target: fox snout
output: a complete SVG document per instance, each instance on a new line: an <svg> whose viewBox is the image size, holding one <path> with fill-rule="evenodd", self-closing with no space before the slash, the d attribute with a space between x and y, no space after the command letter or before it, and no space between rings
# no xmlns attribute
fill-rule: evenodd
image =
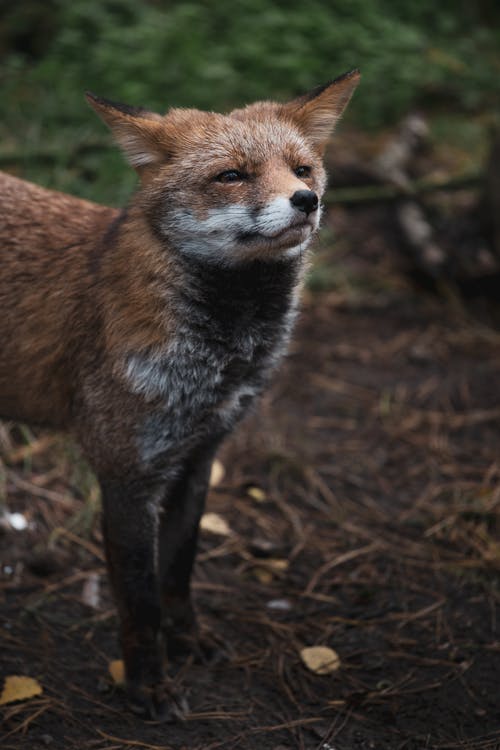
<svg viewBox="0 0 500 750"><path fill-rule="evenodd" d="M185 208L177 208L172 211L164 225L172 236L176 237L178 247L182 252L192 255L215 258L226 263L239 262L257 257L272 258L284 253L288 256L304 251L319 225L321 210L318 192L310 189L300 188L284 194L276 195L259 207L243 203L232 203L197 214Z"/></svg>
<svg viewBox="0 0 500 750"><path fill-rule="evenodd" d="M298 190L291 196L290 201L292 205L300 211L305 213L307 215L317 210L318 209L319 201L317 194L311 190L301 189L303 190Z"/></svg>

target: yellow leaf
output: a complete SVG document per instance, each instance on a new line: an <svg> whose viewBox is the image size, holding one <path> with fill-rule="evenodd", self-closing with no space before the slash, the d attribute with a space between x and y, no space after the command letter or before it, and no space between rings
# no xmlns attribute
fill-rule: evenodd
<svg viewBox="0 0 500 750"><path fill-rule="evenodd" d="M278 573L287 569L289 565L289 561L285 559L271 558L265 561L265 566L256 566L253 570L253 575L258 579L260 583L267 584L271 583L274 577L274 574Z"/></svg>
<svg viewBox="0 0 500 750"><path fill-rule="evenodd" d="M301 658L306 667L313 672L317 674L328 674L339 669L341 663L338 655L333 649L322 646L316 646L303 648L300 653Z"/></svg>
<svg viewBox="0 0 500 750"><path fill-rule="evenodd" d="M219 460L215 459L212 465L209 483L212 488L220 484L224 478L225 474L225 469L223 465Z"/></svg>
<svg viewBox="0 0 500 750"><path fill-rule="evenodd" d="M283 571L288 569L289 565L289 561L287 559L271 558L267 560L267 564L275 571Z"/></svg>
<svg viewBox="0 0 500 750"><path fill-rule="evenodd" d="M253 499L257 502L265 502L267 498L266 494L261 488L252 486L247 489L247 494Z"/></svg>
<svg viewBox="0 0 500 750"><path fill-rule="evenodd" d="M258 567L253 569L253 573L255 577L261 583L266 585L272 582L273 578L272 572L267 569Z"/></svg>
<svg viewBox="0 0 500 750"><path fill-rule="evenodd" d="M13 675L5 678L4 688L0 697L0 705L4 705L19 701L26 700L42 693L42 688L36 680L30 677Z"/></svg>
<svg viewBox="0 0 500 750"><path fill-rule="evenodd" d="M219 514L209 512L204 514L201 519L200 528L205 531L223 536L228 536L231 534L231 530L225 519L218 515Z"/></svg>
<svg viewBox="0 0 500 750"><path fill-rule="evenodd" d="M120 685L124 684L125 680L125 673L124 664L121 659L117 659L110 662L108 668L110 674L115 684Z"/></svg>

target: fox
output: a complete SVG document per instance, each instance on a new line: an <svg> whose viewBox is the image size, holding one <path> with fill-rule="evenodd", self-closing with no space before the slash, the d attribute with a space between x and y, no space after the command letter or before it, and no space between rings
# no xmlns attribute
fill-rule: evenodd
<svg viewBox="0 0 500 750"><path fill-rule="evenodd" d="M0 418L68 432L78 442L100 485L102 500L102 533L110 583L117 609L128 707L145 718L160 721L181 718L188 709L184 697L175 694L165 672L166 656L196 642L198 632L190 585L200 519L203 512L212 463L221 443L259 398L288 347L308 264L310 243L319 226L326 181L323 155L331 134L360 80L357 68L286 103L261 100L225 114L173 107L163 115L86 93L87 101L107 126L138 176L138 188L123 211L36 186L9 174L0 175Z"/></svg>

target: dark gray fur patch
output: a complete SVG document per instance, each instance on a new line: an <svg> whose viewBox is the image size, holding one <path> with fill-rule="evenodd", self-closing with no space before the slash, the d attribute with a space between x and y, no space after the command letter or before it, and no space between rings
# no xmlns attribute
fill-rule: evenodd
<svg viewBox="0 0 500 750"><path fill-rule="evenodd" d="M155 409L140 428L138 448L145 462L156 464L164 460L171 466L204 442L220 438L230 430L264 387L286 347L295 315L295 294L301 263L300 259L271 262L256 261L236 268L224 268L191 259L183 275L189 281L178 293L176 308L181 321L175 338L163 356L151 352L151 359L144 362L144 389L151 389L150 398L155 400ZM142 387L141 365L132 363L130 370L135 377L138 393ZM188 264L182 257L179 262Z"/></svg>

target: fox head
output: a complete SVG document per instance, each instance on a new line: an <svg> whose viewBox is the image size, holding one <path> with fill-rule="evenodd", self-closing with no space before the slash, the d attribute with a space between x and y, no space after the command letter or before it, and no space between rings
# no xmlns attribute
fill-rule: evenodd
<svg viewBox="0 0 500 750"><path fill-rule="evenodd" d="M300 254L307 246L319 225L322 197L326 182L322 158L327 141L359 81L359 72L354 70L287 103L258 102L225 115L191 109L173 109L163 116L143 109L115 103L87 93L88 102L109 127L131 164L139 174L142 183L135 199L156 235L178 252L212 262L232 265L259 258L272 259Z"/></svg>

